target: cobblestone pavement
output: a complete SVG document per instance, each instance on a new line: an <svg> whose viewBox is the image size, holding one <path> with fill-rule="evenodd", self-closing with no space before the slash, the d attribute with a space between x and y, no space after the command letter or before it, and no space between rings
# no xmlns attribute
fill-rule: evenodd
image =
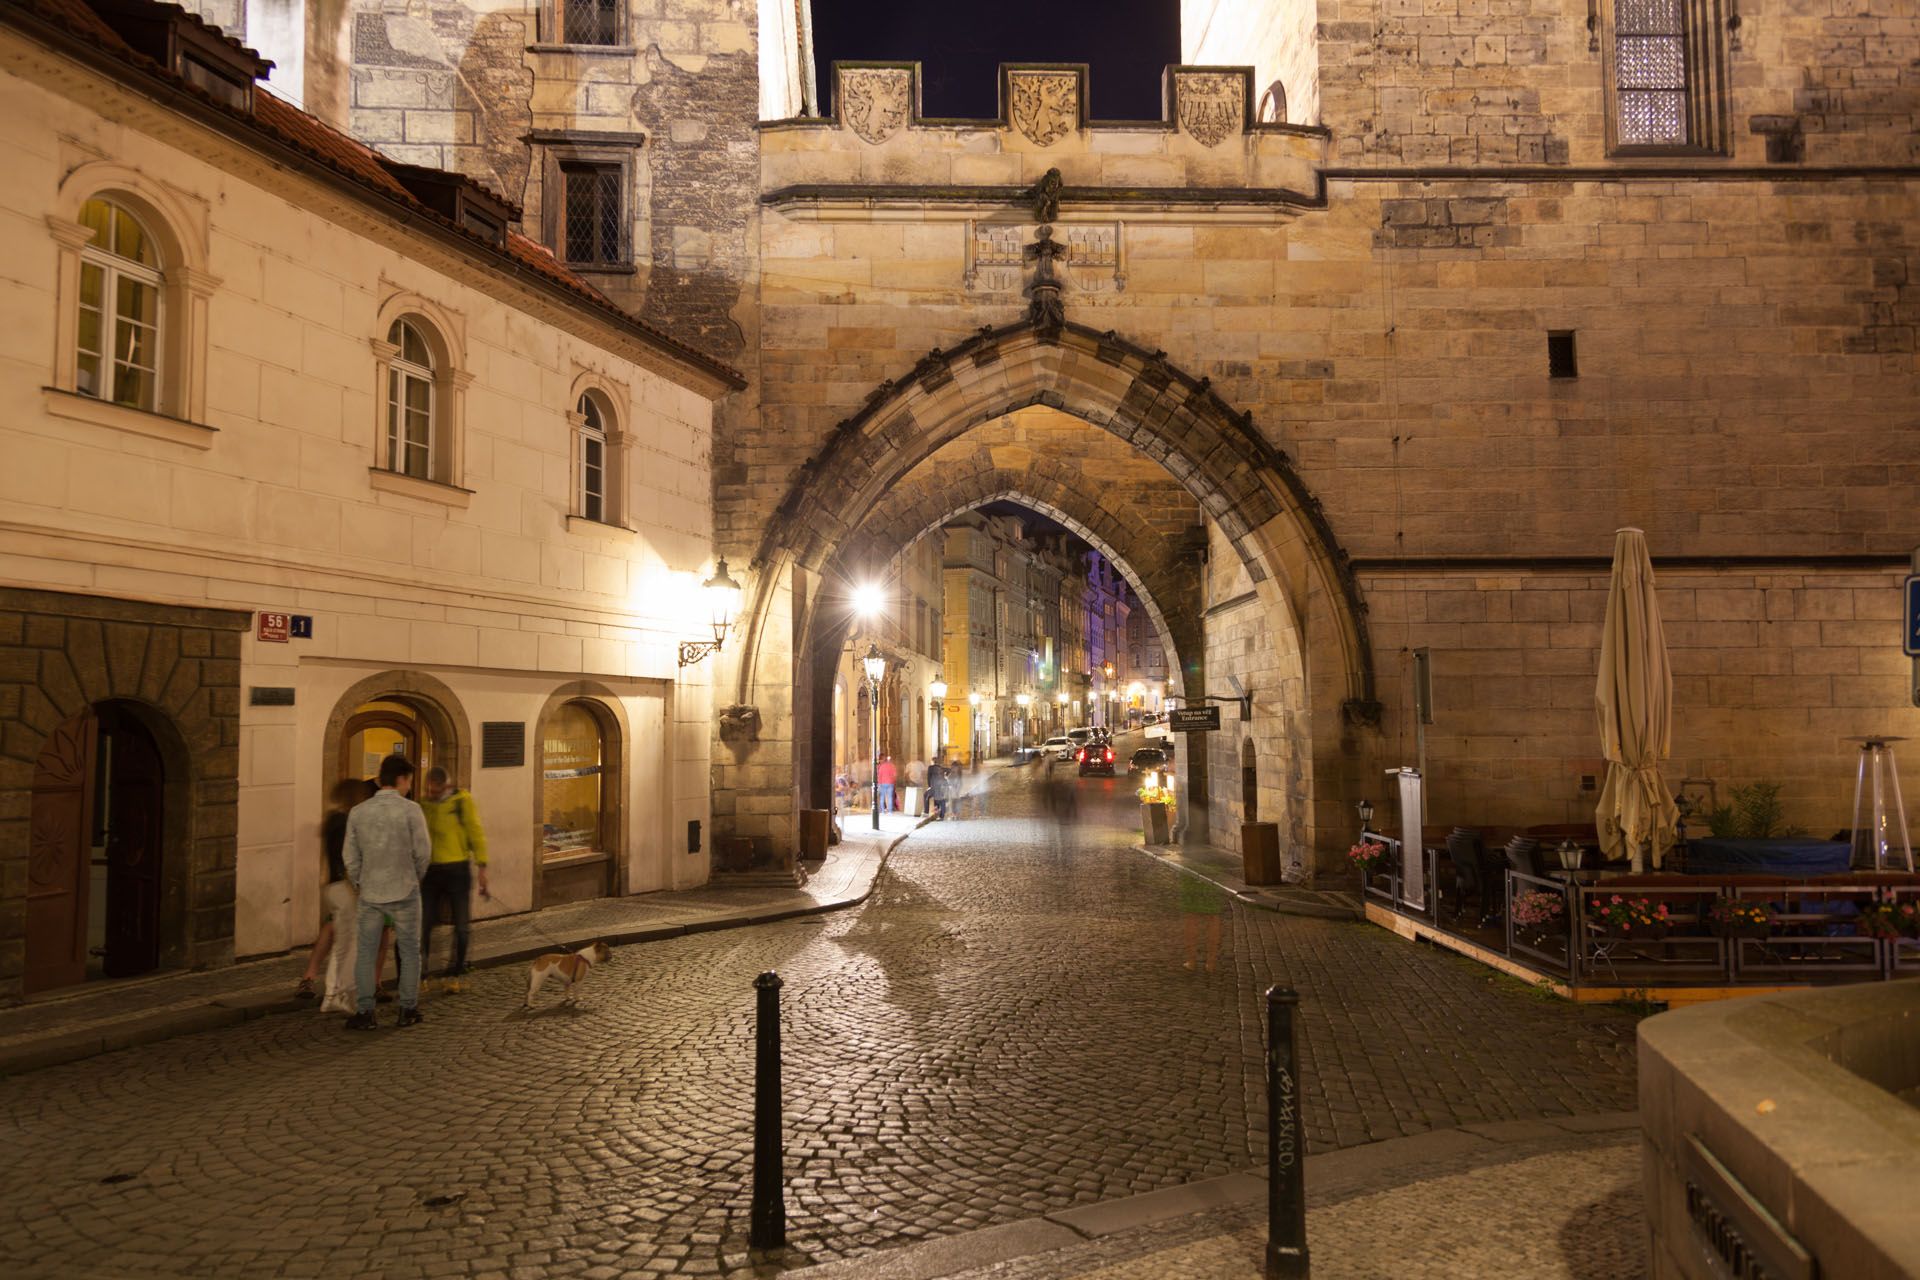
<svg viewBox="0 0 1920 1280"><path fill-rule="evenodd" d="M571 1009L518 1012L523 977L511 968L479 973L462 994L429 997L423 1027L350 1035L328 1016L270 1018L0 1081L0 1129L9 1158L0 1176L0 1269L15 1276L631 1276L765 1273L1221 1174L1253 1163L1260 1116L1260 988L1283 979L1302 990L1308 1132L1315 1150L1476 1120L1615 1110L1633 1105L1631 1018L1544 1001L1467 963L1357 924L1275 915L1196 894L1184 873L1140 854L1125 780L1082 782L1090 820L1066 836L1041 824L1030 773L1002 775L987 818L930 826L901 845L866 905L842 913L620 949ZM753 974L767 968L784 975L790 1241L784 1257L757 1260L745 1248L750 1150ZM1202 962L1183 969L1186 916L1226 906L1218 973L1205 972L1205 915L1195 921Z"/></svg>
<svg viewBox="0 0 1920 1280"><path fill-rule="evenodd" d="M1506 1153L1497 1164L1470 1158L1393 1189L1309 1205L1307 1232L1313 1280L1598 1280L1636 1280L1647 1275L1638 1135L1626 1132L1543 1151ZM1129 1230L1054 1251L950 1273L945 1280L1261 1280L1267 1227L1264 1204L1238 1206Z"/></svg>

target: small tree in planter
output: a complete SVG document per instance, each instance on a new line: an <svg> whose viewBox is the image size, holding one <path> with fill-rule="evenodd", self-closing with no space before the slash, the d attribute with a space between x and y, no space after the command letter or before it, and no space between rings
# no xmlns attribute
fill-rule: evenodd
<svg viewBox="0 0 1920 1280"><path fill-rule="evenodd" d="M1147 844L1166 844L1171 842L1171 821L1175 802L1173 790L1155 775L1150 775L1148 781L1140 787L1137 793L1142 803L1143 833Z"/></svg>

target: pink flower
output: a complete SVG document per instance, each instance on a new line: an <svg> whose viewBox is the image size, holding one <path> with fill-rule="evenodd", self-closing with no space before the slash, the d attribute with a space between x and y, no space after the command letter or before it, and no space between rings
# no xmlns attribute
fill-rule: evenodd
<svg viewBox="0 0 1920 1280"><path fill-rule="evenodd" d="M1611 900L1614 903L1619 903L1623 901L1622 895L1614 894Z"/></svg>

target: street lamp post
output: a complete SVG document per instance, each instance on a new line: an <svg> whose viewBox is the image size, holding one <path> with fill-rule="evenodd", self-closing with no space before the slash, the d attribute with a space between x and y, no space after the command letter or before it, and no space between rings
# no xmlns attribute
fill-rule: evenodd
<svg viewBox="0 0 1920 1280"><path fill-rule="evenodd" d="M863 665L870 689L871 764L872 816L872 828L877 832L880 828L880 796L878 778L879 750L879 699L880 684L885 672L886 662L874 642L863 660Z"/></svg>
<svg viewBox="0 0 1920 1280"><path fill-rule="evenodd" d="M968 701L971 709L969 741L970 749L970 767L978 767L981 754L979 742L982 696L979 692L969 692Z"/></svg>
<svg viewBox="0 0 1920 1280"><path fill-rule="evenodd" d="M944 744L945 732L944 709L948 688L942 673L936 673L936 677L929 687L929 693L932 700L936 716L936 760L944 760Z"/></svg>
<svg viewBox="0 0 1920 1280"><path fill-rule="evenodd" d="M1024 733L1026 725L1026 717L1032 701L1031 695L1023 692L1016 695L1015 701L1019 710L1019 715L1016 720L1016 760L1024 751Z"/></svg>
<svg viewBox="0 0 1920 1280"><path fill-rule="evenodd" d="M1063 731L1067 728L1066 721L1066 709L1069 699L1068 693L1063 690L1056 693L1057 721L1057 727Z"/></svg>

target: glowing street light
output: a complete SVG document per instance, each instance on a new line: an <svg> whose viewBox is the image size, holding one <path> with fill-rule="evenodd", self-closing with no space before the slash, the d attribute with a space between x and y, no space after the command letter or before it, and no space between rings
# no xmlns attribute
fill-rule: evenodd
<svg viewBox="0 0 1920 1280"><path fill-rule="evenodd" d="M929 686L929 693L933 703L936 716L936 760L944 760L945 701L948 691L948 686L942 673L936 673L935 679Z"/></svg>
<svg viewBox="0 0 1920 1280"><path fill-rule="evenodd" d="M877 583L864 583L856 586L852 594L852 602L855 613L863 618L870 619L878 616L884 609L886 601L884 588Z"/></svg>

